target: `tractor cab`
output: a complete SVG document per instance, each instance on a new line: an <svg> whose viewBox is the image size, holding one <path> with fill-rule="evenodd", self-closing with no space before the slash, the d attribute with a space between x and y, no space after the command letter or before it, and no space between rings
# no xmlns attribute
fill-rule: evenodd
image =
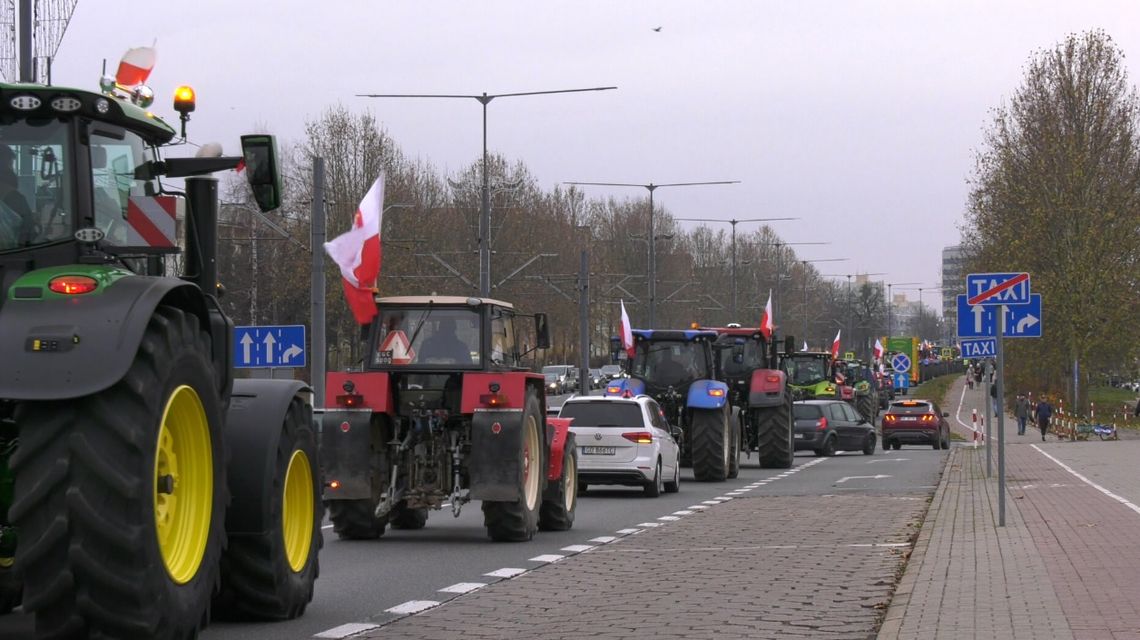
<svg viewBox="0 0 1140 640"><path fill-rule="evenodd" d="M674 330L634 330L635 355L628 365L631 377L644 381L647 390L651 393L668 389L684 394L692 383L698 380L715 378L716 365L713 358L711 346L717 337L714 332L693 330L678 331Z"/></svg>

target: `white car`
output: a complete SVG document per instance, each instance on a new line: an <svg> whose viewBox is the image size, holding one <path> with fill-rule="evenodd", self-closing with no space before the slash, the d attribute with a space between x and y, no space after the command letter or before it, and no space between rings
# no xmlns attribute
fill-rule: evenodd
<svg viewBox="0 0 1140 640"><path fill-rule="evenodd" d="M572 419L570 430L574 433L578 449L578 487L583 493L590 484L608 484L642 486L646 496L657 497L663 492L678 492L680 483L679 444L681 429L668 424L656 402L650 397L644 395L633 397L578 396L568 399L562 406L559 417Z"/></svg>

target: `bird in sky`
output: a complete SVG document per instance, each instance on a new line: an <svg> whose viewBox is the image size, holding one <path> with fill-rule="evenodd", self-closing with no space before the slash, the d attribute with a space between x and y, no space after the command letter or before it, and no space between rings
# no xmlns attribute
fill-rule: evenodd
<svg viewBox="0 0 1140 640"><path fill-rule="evenodd" d="M662 26L658 26L651 29L655 32L661 32L663 27Z"/></svg>

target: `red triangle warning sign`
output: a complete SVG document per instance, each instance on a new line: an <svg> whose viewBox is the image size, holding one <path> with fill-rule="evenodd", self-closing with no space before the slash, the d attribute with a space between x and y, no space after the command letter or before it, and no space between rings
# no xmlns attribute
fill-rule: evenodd
<svg viewBox="0 0 1140 640"><path fill-rule="evenodd" d="M397 330L388 334L385 338L379 350L383 354L390 355L390 363L396 365L403 365L410 364L415 357L415 352L411 347L410 342L406 334L403 331Z"/></svg>

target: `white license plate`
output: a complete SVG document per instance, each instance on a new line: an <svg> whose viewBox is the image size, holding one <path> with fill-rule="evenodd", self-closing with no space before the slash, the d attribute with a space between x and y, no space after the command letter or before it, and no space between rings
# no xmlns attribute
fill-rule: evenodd
<svg viewBox="0 0 1140 640"><path fill-rule="evenodd" d="M918 418L914 416L903 416L899 418L902 421L909 421L907 422L917 421Z"/></svg>
<svg viewBox="0 0 1140 640"><path fill-rule="evenodd" d="M797 439L804 439L806 435L807 434L800 433L796 433L794 437Z"/></svg>
<svg viewBox="0 0 1140 640"><path fill-rule="evenodd" d="M616 451L616 447L586 446L582 446L582 453L585 455L615 455Z"/></svg>

